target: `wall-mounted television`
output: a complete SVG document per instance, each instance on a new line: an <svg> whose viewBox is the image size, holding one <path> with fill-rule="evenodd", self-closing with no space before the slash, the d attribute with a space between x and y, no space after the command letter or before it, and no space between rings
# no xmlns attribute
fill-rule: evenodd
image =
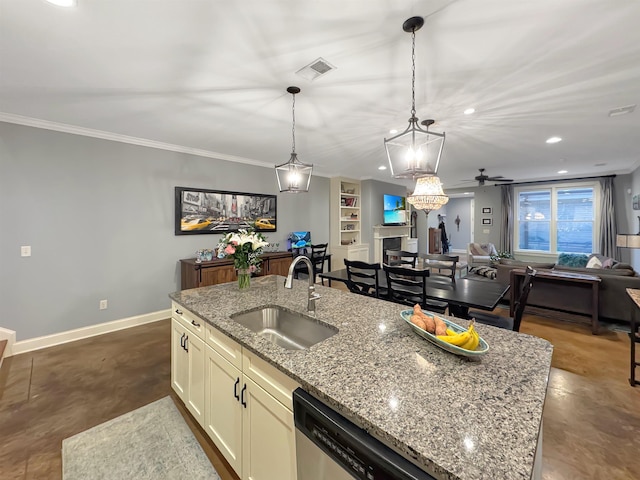
<svg viewBox="0 0 640 480"><path fill-rule="evenodd" d="M383 225L406 225L407 221L406 214L407 216L406 207L406 198L402 196L386 194L384 194L383 201Z"/></svg>

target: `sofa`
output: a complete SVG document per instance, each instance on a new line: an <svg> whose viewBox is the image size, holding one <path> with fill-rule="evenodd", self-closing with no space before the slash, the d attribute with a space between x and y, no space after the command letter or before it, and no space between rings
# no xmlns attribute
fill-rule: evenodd
<svg viewBox="0 0 640 480"><path fill-rule="evenodd" d="M506 259L502 259L492 265L496 270L496 281L506 285L510 283L510 273L514 268L523 269L528 265L537 270L549 270L598 276L601 280L599 287L599 318L612 321L631 322L632 311L626 292L626 288L640 289L640 277L630 265L613 261L611 268L590 268L565 265L554 263L537 263ZM559 288L557 283L550 283L540 282L536 285L535 280L527 303L528 305L573 313L590 314L591 294L589 289L581 289L569 284L564 288Z"/></svg>

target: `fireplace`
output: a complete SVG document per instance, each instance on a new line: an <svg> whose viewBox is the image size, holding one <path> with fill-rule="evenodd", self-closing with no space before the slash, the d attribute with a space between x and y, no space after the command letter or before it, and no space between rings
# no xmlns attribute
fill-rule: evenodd
<svg viewBox="0 0 640 480"><path fill-rule="evenodd" d="M383 249L382 253L383 263L388 263L388 258L387 253L386 255L387 250L402 250L402 237L389 237L382 239L382 245Z"/></svg>
<svg viewBox="0 0 640 480"><path fill-rule="evenodd" d="M385 250L389 249L408 250L408 241L411 226L386 226L378 225L373 227L373 234L374 254L373 259L374 263L382 263L387 260L384 256ZM398 243L388 246L387 240L391 240Z"/></svg>

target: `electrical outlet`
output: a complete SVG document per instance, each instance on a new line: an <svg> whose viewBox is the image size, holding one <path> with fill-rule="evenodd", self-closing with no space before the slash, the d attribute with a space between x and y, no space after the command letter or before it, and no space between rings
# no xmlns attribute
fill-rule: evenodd
<svg viewBox="0 0 640 480"><path fill-rule="evenodd" d="M29 246L21 246L21 256L24 257L30 257L31 255L31 247Z"/></svg>
<svg viewBox="0 0 640 480"><path fill-rule="evenodd" d="M99 304L99 308L100 310L104 310L107 309L108 305L108 302L105 298L104 300L100 300Z"/></svg>

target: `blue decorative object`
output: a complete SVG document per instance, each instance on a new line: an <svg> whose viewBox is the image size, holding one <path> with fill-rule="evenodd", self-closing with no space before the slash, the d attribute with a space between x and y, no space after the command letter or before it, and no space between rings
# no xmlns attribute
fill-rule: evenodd
<svg viewBox="0 0 640 480"><path fill-rule="evenodd" d="M560 253L558 259L557 265L562 266L576 267L583 268L588 264L589 256L585 254Z"/></svg>

